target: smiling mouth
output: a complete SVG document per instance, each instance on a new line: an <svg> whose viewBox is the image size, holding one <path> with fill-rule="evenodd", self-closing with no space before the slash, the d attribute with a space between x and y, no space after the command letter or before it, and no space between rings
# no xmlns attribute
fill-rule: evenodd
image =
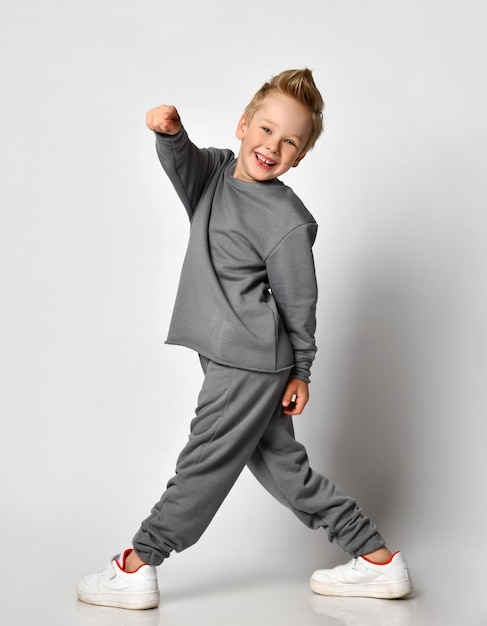
<svg viewBox="0 0 487 626"><path fill-rule="evenodd" d="M275 163L277 162L267 159L264 158L264 157L257 153L255 153L257 164L264 169L270 169L277 164Z"/></svg>

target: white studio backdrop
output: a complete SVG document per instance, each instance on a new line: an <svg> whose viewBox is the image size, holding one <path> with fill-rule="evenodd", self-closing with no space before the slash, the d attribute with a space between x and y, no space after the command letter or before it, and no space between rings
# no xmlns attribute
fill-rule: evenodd
<svg viewBox="0 0 487 626"><path fill-rule="evenodd" d="M0 312L2 532L9 556L22 564L49 552L53 569L71 555L66 587L127 544L172 474L178 452L185 442L201 379L197 357L188 350L163 345L189 231L186 216L157 161L152 138L144 123L146 110L163 102L176 104L194 143L238 149L234 126L251 96L269 76L287 68L310 66L326 101L325 132L314 150L285 178L321 224L315 250L319 286L318 349L307 412L296 420L297 436L307 444L313 467L329 475L372 516L393 547L405 550L420 588L446 595L453 583L445 571L471 562L482 543L486 510L485 413L487 220L485 215L486 109L484 11L482 2L384 0L231 2L87 0L83 2L10 0L0 7L1 90L0 113ZM320 534L307 531L245 472L199 544L181 555L174 555L161 569L161 583L177 586L279 572L306 577L315 567L334 564L345 557ZM481 611L481 593L471 603Z"/></svg>

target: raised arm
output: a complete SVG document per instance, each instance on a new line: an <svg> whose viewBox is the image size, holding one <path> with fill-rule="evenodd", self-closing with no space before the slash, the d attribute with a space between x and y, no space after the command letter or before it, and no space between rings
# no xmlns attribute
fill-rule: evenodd
<svg viewBox="0 0 487 626"><path fill-rule="evenodd" d="M162 105L148 111L146 118L147 127L156 134L156 148L161 165L171 181L191 220L198 205L200 199L208 183L221 165L233 158L233 154L228 150L221 150L214 148L199 148L191 142L183 126L177 109L171 105Z"/></svg>

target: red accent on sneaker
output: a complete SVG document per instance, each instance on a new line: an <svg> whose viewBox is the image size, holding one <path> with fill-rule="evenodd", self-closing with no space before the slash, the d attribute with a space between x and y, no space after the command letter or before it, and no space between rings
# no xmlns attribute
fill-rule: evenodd
<svg viewBox="0 0 487 626"><path fill-rule="evenodd" d="M126 561L127 558L129 554L133 552L133 548L128 548L130 549L127 549L120 555L120 559L121 563L117 560L115 560L116 565L118 566L120 570L126 573L133 574L139 571L144 565L148 565L146 563L142 563L137 569L131 572L130 572L125 569Z"/></svg>
<svg viewBox="0 0 487 626"><path fill-rule="evenodd" d="M396 551L390 558L388 561L381 563L379 563L368 558L362 555L361 559L362 558L366 561L372 564L377 565L386 565L391 563L393 559L399 552L400 551Z"/></svg>
<svg viewBox="0 0 487 626"><path fill-rule="evenodd" d="M124 551L120 556L120 563L117 559L115 561L120 570L130 574L125 569L126 560L127 556L134 550L130 548Z"/></svg>

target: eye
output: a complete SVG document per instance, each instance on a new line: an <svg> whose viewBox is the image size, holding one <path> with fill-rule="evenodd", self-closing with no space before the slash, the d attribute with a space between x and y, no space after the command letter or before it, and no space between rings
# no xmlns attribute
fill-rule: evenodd
<svg viewBox="0 0 487 626"><path fill-rule="evenodd" d="M296 145L294 141L289 139L286 139L285 142L286 143L295 147L296 147Z"/></svg>
<svg viewBox="0 0 487 626"><path fill-rule="evenodd" d="M269 128L267 127L262 127L262 129L265 133L269 133L271 132Z"/></svg>

